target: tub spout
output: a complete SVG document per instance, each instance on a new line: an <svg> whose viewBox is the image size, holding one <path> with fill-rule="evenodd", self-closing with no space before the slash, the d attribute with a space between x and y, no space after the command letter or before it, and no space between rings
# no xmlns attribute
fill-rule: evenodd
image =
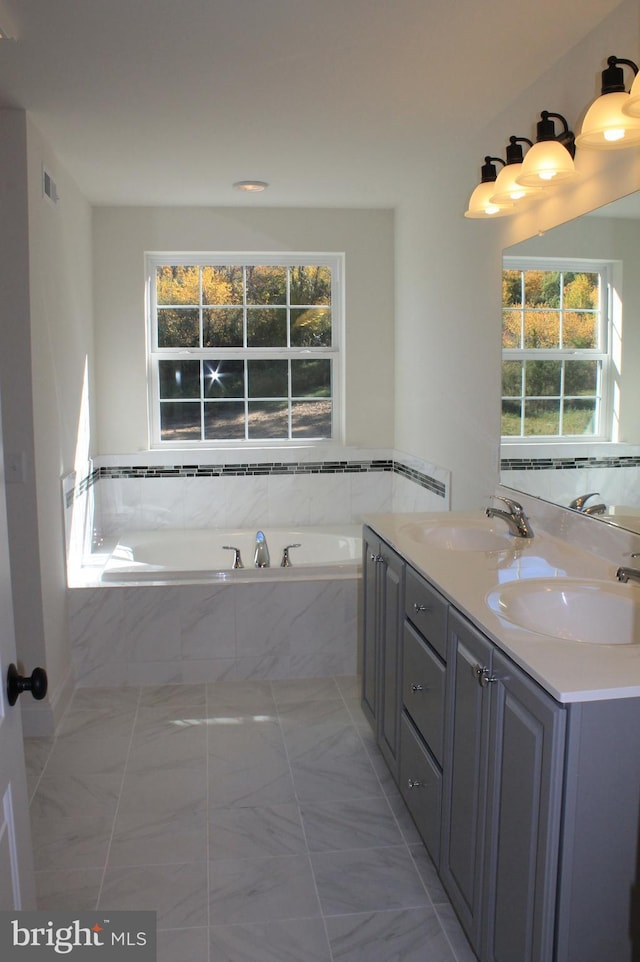
<svg viewBox="0 0 640 962"><path fill-rule="evenodd" d="M269 551L265 535L260 529L256 534L254 562L255 567L261 568L270 567L270 558Z"/></svg>

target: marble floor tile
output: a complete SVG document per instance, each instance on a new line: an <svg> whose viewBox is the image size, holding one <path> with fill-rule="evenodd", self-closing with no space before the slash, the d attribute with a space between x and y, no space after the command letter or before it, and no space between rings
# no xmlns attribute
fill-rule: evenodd
<svg viewBox="0 0 640 962"><path fill-rule="evenodd" d="M210 945L211 949L210 962L333 962L323 922L320 918L306 918L249 925L215 925L211 927Z"/></svg>
<svg viewBox="0 0 640 962"><path fill-rule="evenodd" d="M107 708L113 711L121 709L134 708L138 705L139 691L137 686L117 688L111 687L85 687L76 689L70 707L71 711L81 709L102 709Z"/></svg>
<svg viewBox="0 0 640 962"><path fill-rule="evenodd" d="M348 676L337 678L237 681L108 689L79 689L56 737L24 740L33 795L30 807L39 908L46 909L146 909L158 912L158 962L476 962L359 706L359 680Z"/></svg>
<svg viewBox="0 0 640 962"><path fill-rule="evenodd" d="M176 928L206 925L208 916L207 899L207 862L199 862L176 865L114 866L107 869L99 901L99 907L104 909L139 910L157 911L158 928Z"/></svg>
<svg viewBox="0 0 640 962"><path fill-rule="evenodd" d="M212 808L209 820L209 854L211 859L303 854L307 851L298 807L295 803L255 807Z"/></svg>
<svg viewBox="0 0 640 962"><path fill-rule="evenodd" d="M77 869L36 871L35 876L37 899L37 908L41 910L67 910L82 911L95 909L102 882L103 867L92 869Z"/></svg>
<svg viewBox="0 0 640 962"><path fill-rule="evenodd" d="M357 733L351 727L322 734L313 744L305 743L304 749L299 742L290 755L292 772L297 794L301 801L346 799L362 797L371 797L381 794L381 786Z"/></svg>
<svg viewBox="0 0 640 962"><path fill-rule="evenodd" d="M209 962L209 929L205 926L190 928L166 929L157 929L157 962ZM213 962L218 962L217 958L213 955Z"/></svg>
<svg viewBox="0 0 640 962"><path fill-rule="evenodd" d="M405 846L356 850L312 854L311 859L324 916L427 906L429 901L414 864Z"/></svg>
<svg viewBox="0 0 640 962"><path fill-rule="evenodd" d="M396 959L405 962L457 962L432 908L421 908L386 912L378 912L332 917L326 921L334 962L389 962Z"/></svg>
<svg viewBox="0 0 640 962"><path fill-rule="evenodd" d="M250 859L229 859L210 862L209 888L210 892L210 921L212 925L218 924L262 922L319 916L320 909L308 856L303 855Z"/></svg>
<svg viewBox="0 0 640 962"><path fill-rule="evenodd" d="M164 766L146 771L125 771L118 807L119 813L144 812L171 812L177 815L206 809L207 801L207 775L206 766L197 759L192 767L176 766Z"/></svg>
<svg viewBox="0 0 640 962"><path fill-rule="evenodd" d="M301 811L308 847L311 852L317 852L357 848L371 848L401 845L403 840L386 798L379 796L373 798L351 799L323 802L308 801L303 804Z"/></svg>
<svg viewBox="0 0 640 962"><path fill-rule="evenodd" d="M51 816L32 816L31 822L35 869L55 870L77 868L96 868L104 866L112 829L112 818L102 816L88 815L60 816L55 814Z"/></svg>
<svg viewBox="0 0 640 962"><path fill-rule="evenodd" d="M122 777L120 773L112 774L90 773L88 774L45 774L39 780L36 791L31 801L30 811L33 817L60 817L90 814L94 816L115 816L122 784Z"/></svg>
<svg viewBox="0 0 640 962"><path fill-rule="evenodd" d="M205 810L179 813L173 811L153 812L118 813L109 850L108 861L109 866L149 864L195 862L201 859L206 860L207 838L207 820Z"/></svg>

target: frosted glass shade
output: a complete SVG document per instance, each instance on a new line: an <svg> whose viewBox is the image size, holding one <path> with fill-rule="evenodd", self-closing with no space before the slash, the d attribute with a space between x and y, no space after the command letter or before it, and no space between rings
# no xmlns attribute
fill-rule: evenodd
<svg viewBox="0 0 640 962"><path fill-rule="evenodd" d="M638 73L635 78L628 97L622 108L623 113L629 117L640 118L640 73Z"/></svg>
<svg viewBox="0 0 640 962"><path fill-rule="evenodd" d="M636 146L640 144L640 116L636 117L623 112L623 107L628 107L630 95L625 92L615 92L602 95L591 106L585 116L580 134L576 139L576 146L583 148L609 150Z"/></svg>
<svg viewBox="0 0 640 962"><path fill-rule="evenodd" d="M509 164L502 168L493 186L494 191L490 198L491 202L498 205L503 204L520 204L525 201L541 194L541 189L537 187L530 187L517 183L516 179L522 171L522 163Z"/></svg>
<svg viewBox="0 0 640 962"><path fill-rule="evenodd" d="M497 205L491 199L495 186L496 181L490 181L479 184L474 190L470 198L468 208L465 212L464 216L470 218L489 218L503 216L515 213L515 206L513 203Z"/></svg>
<svg viewBox="0 0 640 962"><path fill-rule="evenodd" d="M522 169L516 178L518 184L531 187L550 187L556 184L577 178L579 174L576 170L570 153L559 141L539 141L527 152L522 165Z"/></svg>

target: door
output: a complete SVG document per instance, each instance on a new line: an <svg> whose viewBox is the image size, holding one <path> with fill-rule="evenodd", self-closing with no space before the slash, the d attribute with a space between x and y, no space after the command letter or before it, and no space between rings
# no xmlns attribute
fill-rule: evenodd
<svg viewBox="0 0 640 962"><path fill-rule="evenodd" d="M0 910L35 909L35 891L21 718L19 705L10 706L7 697L6 682L9 665L16 662L16 654L9 559L4 472L4 461L0 426L0 819Z"/></svg>

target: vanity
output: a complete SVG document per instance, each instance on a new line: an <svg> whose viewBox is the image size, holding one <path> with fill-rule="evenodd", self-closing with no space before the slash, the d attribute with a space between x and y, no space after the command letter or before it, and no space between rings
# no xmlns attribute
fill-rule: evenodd
<svg viewBox="0 0 640 962"><path fill-rule="evenodd" d="M473 949L480 962L635 962L640 956L640 584L617 582L615 564L542 529L534 517L534 538L515 538L500 518L489 519L481 512L369 516L364 527L364 594L361 644L362 704L386 762L431 857Z"/></svg>

